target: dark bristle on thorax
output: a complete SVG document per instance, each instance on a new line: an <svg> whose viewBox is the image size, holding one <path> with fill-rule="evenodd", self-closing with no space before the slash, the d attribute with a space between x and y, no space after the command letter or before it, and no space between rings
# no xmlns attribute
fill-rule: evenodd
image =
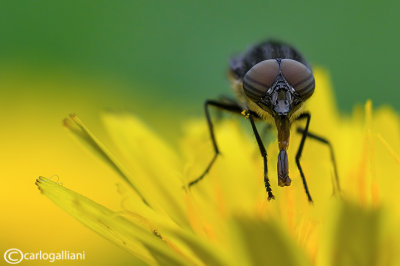
<svg viewBox="0 0 400 266"><path fill-rule="evenodd" d="M281 59L292 59L302 63L311 69L310 65L300 53L293 47L285 43L279 41L273 40L268 40L256 45L251 47L248 51L241 55L235 57L230 60L230 69L233 73L238 79L242 79L247 72L256 64L264 60L280 58Z"/></svg>

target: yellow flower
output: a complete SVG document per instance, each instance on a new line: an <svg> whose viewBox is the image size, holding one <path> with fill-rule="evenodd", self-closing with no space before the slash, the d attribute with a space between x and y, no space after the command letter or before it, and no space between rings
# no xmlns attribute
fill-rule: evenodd
<svg viewBox="0 0 400 266"><path fill-rule="evenodd" d="M306 105L312 115L310 130L329 139L334 147L342 191L338 191L333 184L334 175L329 150L326 146L307 138L301 161L315 204L308 203L294 159L300 136L293 131L288 152L291 177L293 181L290 187L278 187L276 168L278 146L271 133L267 136L273 141L268 143L269 175L276 200L268 202L263 182L262 160L253 136L243 128L249 124L240 124L234 116L216 124L216 135L222 154L206 178L188 190L187 184L203 171L212 156L212 147L204 120L192 120L185 124L184 135L180 142L180 149L178 153L134 115L109 113L103 115L105 126L120 154L114 156L85 126L75 115L65 120L65 125L119 173L129 186L120 185L121 210L110 210L51 180L41 177L36 182L42 193L81 222L107 239L126 249L145 264L158 265L396 265L400 262L398 252L400 236L394 225L399 222L400 214L399 196L400 144L400 129L399 118L388 106L373 111L371 101L367 102L364 107L357 107L351 116L340 115L336 108L328 76L322 69L316 69L316 92Z"/></svg>

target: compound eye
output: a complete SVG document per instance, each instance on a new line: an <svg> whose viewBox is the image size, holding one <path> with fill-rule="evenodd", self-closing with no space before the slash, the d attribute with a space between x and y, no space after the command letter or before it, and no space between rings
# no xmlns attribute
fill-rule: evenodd
<svg viewBox="0 0 400 266"><path fill-rule="evenodd" d="M283 59L281 62L281 71L284 77L300 96L304 101L308 98L313 94L315 86L315 81L312 72L308 67L301 63L297 61L290 59Z"/></svg>
<svg viewBox="0 0 400 266"><path fill-rule="evenodd" d="M243 85L244 91L248 97L256 102L265 95L266 91L270 88L275 81L277 76L279 73L279 67L278 62L274 59L270 60L265 60L260 62L252 67L245 75L243 79Z"/></svg>

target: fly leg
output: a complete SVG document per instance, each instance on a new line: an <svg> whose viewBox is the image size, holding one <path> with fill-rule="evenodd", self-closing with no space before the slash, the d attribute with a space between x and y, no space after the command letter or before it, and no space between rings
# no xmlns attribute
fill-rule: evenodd
<svg viewBox="0 0 400 266"><path fill-rule="evenodd" d="M267 156L267 153L261 138L258 132L253 118L253 114L248 111L247 110L247 114L249 119L255 136L263 159L264 167L264 182L265 186L268 196L268 200L274 199L274 196L271 189L268 176Z"/></svg>
<svg viewBox="0 0 400 266"><path fill-rule="evenodd" d="M317 135L308 131L306 134L306 137L313 139L320 142L321 143L327 145L330 151L330 155L334 171L334 175L336 187L337 191L341 191L339 179L338 175L336 162L333 148L332 143L331 145L330 141L323 137ZM306 130L301 127L298 127L297 129L297 133L302 134L304 135L305 131Z"/></svg>
<svg viewBox="0 0 400 266"><path fill-rule="evenodd" d="M217 158L220 153L216 140L214 132L213 124L211 118L209 110L209 107L212 106L222 110L231 112L239 114L242 112L242 108L237 104L231 103L225 103L217 101L211 100L207 100L204 105L206 117L210 135L210 137L212 141L214 151L214 155L213 157L204 171L199 177L192 181L187 185L190 187L197 183L204 178L204 177L210 170L215 162Z"/></svg>
<svg viewBox="0 0 400 266"><path fill-rule="evenodd" d="M309 202L313 202L312 198L310 194L305 176L301 167L300 160L306 138L308 134L308 130L310 122L311 117L311 113L305 112L307 113L303 113L298 117L295 119L298 120L306 119L306 125L303 131L302 132L302 136L301 140L296 156L296 163L300 173L303 183L304 188L309 201Z"/></svg>
<svg viewBox="0 0 400 266"><path fill-rule="evenodd" d="M220 95L216 101L217 102L220 104L231 107L232 106L236 106L240 109L242 110L241 107L239 107L237 102L236 99L230 96L226 95ZM216 111L217 111L215 114L215 118L214 122L218 122L223 118L223 114L225 110L222 108L217 108ZM236 110L235 113L237 113Z"/></svg>

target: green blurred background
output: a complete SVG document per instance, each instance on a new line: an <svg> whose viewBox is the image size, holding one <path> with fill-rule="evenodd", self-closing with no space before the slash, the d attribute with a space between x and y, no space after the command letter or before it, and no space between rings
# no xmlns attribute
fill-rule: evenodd
<svg viewBox="0 0 400 266"><path fill-rule="evenodd" d="M399 81L400 57L400 38L398 33L400 4L396 1L266 1L33 1L4 1L0 1L0 101L2 128L0 134L0 153L3 167L0 193L2 217L0 221L1 251L12 247L30 249L67 249L87 250L87 264L106 264L129 261L129 256L84 228L38 193L33 184L36 176L58 174L65 185L110 207L118 208L120 199L113 186L117 179L106 166L101 166L96 159L73 142L61 126L61 119L71 112L75 112L95 130L100 137L105 137L97 114L105 108L129 110L144 118L162 135L172 137L181 134L176 126L185 118L202 115L204 99L231 93L226 76L228 59L254 43L270 37L280 39L295 45L313 65L319 65L330 71L338 104L343 112L350 112L353 106L371 98L375 106L389 104L399 111L400 105ZM104 176L96 176L91 169L98 172L100 168Z"/></svg>
<svg viewBox="0 0 400 266"><path fill-rule="evenodd" d="M400 37L398 33L400 4L396 1L343 1L154 1L2 1L0 13L0 57L2 61L19 61L30 67L45 69L59 67L70 71L74 74L95 78L109 76L127 83L126 88L111 92L94 90L90 93L116 97L130 98L133 102L136 97L144 97L149 104L163 102L167 106L182 109L198 115L202 108L197 107L208 97L214 97L229 90L225 76L228 58L257 41L272 37L284 40L297 46L313 64L322 65L331 71L340 107L348 112L355 103L363 102L371 97L377 105L389 103L399 108L398 78ZM142 89L142 84L152 89Z"/></svg>

